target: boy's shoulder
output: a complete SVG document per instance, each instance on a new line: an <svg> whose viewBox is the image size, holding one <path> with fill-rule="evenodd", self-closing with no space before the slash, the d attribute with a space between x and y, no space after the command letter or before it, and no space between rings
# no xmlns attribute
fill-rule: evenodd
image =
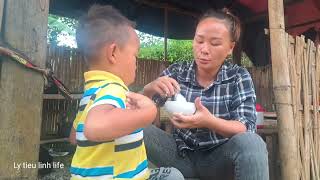
<svg viewBox="0 0 320 180"><path fill-rule="evenodd" d="M110 104L115 106L116 107L121 108L125 108L126 94L127 90L128 91L127 87L122 84L114 82L105 82L97 91L94 96L94 103L92 104Z"/></svg>
<svg viewBox="0 0 320 180"><path fill-rule="evenodd" d="M101 96L106 95L121 96L125 96L125 94L128 90L128 88L124 85L120 83L116 82L110 82L106 81L101 84L100 85L96 93L97 97L99 95Z"/></svg>

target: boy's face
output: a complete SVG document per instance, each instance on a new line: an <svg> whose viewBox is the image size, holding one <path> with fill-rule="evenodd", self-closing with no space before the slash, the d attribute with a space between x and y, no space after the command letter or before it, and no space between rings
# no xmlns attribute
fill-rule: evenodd
<svg viewBox="0 0 320 180"><path fill-rule="evenodd" d="M138 55L140 43L139 39L136 33L133 28L129 27L129 36L127 41L126 44L119 48L118 60L119 64L118 63L120 70L121 68L121 73L122 79L126 85L129 85L134 82L135 78L136 70L136 60Z"/></svg>

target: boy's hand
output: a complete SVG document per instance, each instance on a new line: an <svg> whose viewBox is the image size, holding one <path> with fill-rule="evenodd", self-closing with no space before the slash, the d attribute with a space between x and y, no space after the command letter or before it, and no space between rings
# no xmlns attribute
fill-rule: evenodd
<svg viewBox="0 0 320 180"><path fill-rule="evenodd" d="M126 105L128 109L144 109L146 108L155 109L156 112L156 107L152 100L151 100L147 97L143 95L136 93L132 92L128 92L126 95L127 97L127 101Z"/></svg>

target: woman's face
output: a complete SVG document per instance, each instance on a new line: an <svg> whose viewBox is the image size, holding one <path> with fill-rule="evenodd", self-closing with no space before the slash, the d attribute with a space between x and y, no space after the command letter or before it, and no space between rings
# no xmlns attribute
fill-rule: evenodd
<svg viewBox="0 0 320 180"><path fill-rule="evenodd" d="M230 33L224 21L223 20L219 20L215 18L206 18L198 24L194 38L193 45L193 49L196 65L197 63L198 68L208 71L213 70L220 67L223 63L227 56L232 53L235 43L231 41Z"/></svg>

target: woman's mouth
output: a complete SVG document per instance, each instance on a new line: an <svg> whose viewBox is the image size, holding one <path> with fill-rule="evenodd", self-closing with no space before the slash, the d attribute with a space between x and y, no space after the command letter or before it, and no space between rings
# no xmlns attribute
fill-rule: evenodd
<svg viewBox="0 0 320 180"><path fill-rule="evenodd" d="M198 59L199 63L204 64L208 64L210 61L211 60L200 58Z"/></svg>

